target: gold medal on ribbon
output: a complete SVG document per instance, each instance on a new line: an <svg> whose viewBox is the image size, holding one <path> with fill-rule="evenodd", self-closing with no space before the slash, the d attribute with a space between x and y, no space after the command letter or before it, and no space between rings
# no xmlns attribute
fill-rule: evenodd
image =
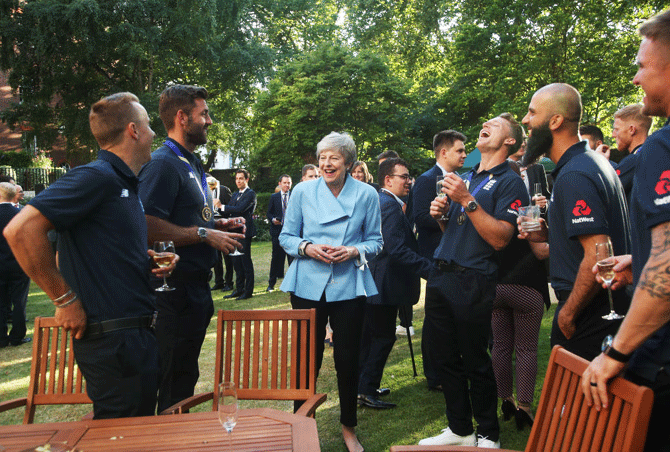
<svg viewBox="0 0 670 452"><path fill-rule="evenodd" d="M202 217L205 221L209 221L212 217L212 211L208 206L204 206L202 210Z"/></svg>

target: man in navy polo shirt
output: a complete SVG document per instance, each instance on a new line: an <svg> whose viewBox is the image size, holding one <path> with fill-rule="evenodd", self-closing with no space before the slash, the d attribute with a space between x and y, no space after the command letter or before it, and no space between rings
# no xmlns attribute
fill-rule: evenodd
<svg viewBox="0 0 670 452"><path fill-rule="evenodd" d="M154 134L149 125L148 115L135 96L129 93L120 93L105 98L92 105L89 117L91 131L101 147L96 161L71 170L35 198L9 223L4 233L18 261L26 272L56 304L56 321L74 336L74 355L86 381L86 391L93 402L95 418L107 418L150 415L155 413L159 369L156 339L152 330L154 315L153 291L149 283L150 260L147 255L147 229L141 202L139 198L137 172L151 158L150 149ZM46 233L53 228L60 234L57 264ZM175 269L176 257L171 266L151 271L159 278Z"/></svg>
<svg viewBox="0 0 670 452"><path fill-rule="evenodd" d="M159 101L159 114L169 136L164 145L153 153L151 162L144 167L140 175L140 196L145 209L149 242L172 240L181 259L180 265L167 282L175 291L158 292L156 302L158 313L156 331L161 359L161 376L158 405L159 412L192 395L199 376L198 359L207 328L213 314L213 304L209 282L211 270L215 262L217 249L226 254L241 246L235 239L242 239L244 235L224 232L234 220L212 220L212 198L199 157L194 154L195 148L207 142L207 129L212 123L206 101L208 92L199 86L174 85L164 89ZM154 283L159 285L163 282L156 279Z"/></svg>
<svg viewBox="0 0 670 452"><path fill-rule="evenodd" d="M633 104L622 108L614 114L614 121L612 135L616 142L616 146L619 151L627 154L615 167L616 172L621 181L628 200L630 200L630 194L632 190L633 179L638 153L647 138L652 122L652 118L642 113L644 107L640 104Z"/></svg>
<svg viewBox="0 0 670 452"><path fill-rule="evenodd" d="M615 267L616 276L612 288L616 289L632 283L636 288L630 309L614 338L603 342L603 353L595 358L583 375L582 389L589 404L595 404L596 409L608 408L607 383L627 367L626 378L654 389L654 402L644 451L670 451L670 323L670 280L667 275L670 264L670 246L667 238L670 234L670 119L664 127L647 138L638 156L638 162L634 176L631 204L632 236L632 267L631 256L617 256L618 263ZM643 114L670 118L670 8L643 23L639 31L643 38L637 57L638 70L633 80L634 84L642 87L645 92Z"/></svg>
<svg viewBox="0 0 670 452"><path fill-rule="evenodd" d="M630 247L630 228L623 188L614 170L605 157L598 153L588 151L586 141L581 142L578 131L582 113L581 97L577 90L566 84L551 84L540 89L533 96L523 121L530 133L524 163L533 162L544 153L557 165L552 174L554 185L548 211L549 215L550 277L552 286L559 301L551 331L551 345L561 345L572 352L589 360L598 355L603 337L617 330L621 320L606 320L601 317L610 312L607 293L594 281L591 269L596 263L596 243L606 242L610 237L615 254L627 253ZM614 308L620 314L626 314L629 298L622 292L614 296ZM521 237L545 241L548 232L545 227L541 232L522 233Z"/></svg>
<svg viewBox="0 0 670 452"><path fill-rule="evenodd" d="M429 329L431 359L436 369L446 402L446 413L449 425L440 435L419 441L419 445L457 445L499 448L499 426L497 418L497 399L496 384L488 348L497 269L496 251L506 247L515 231L518 207L530 204L528 193L521 178L513 172L507 161L508 156L515 153L521 145L523 134L521 127L510 114L505 113L484 123L476 145L482 155L481 162L462 179L452 172L444 177L446 198L434 198L430 211L444 232L434 255L439 268L432 271L427 283L426 290L424 329ZM478 425L476 436L472 422L473 414ZM448 220L439 219L445 214Z"/></svg>

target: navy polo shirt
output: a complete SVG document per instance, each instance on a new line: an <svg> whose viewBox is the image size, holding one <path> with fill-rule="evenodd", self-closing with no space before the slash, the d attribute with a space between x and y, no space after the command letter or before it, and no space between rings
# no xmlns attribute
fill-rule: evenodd
<svg viewBox="0 0 670 452"><path fill-rule="evenodd" d="M198 157L185 149L174 140L170 140L178 146L183 155L189 162L195 173L193 177L187 165L165 144L153 152L151 161L145 165L140 173L140 195L146 214L165 220L178 226L187 227L196 226L201 227L214 228L214 220L205 221L202 216L202 211L204 206L201 182L201 177L204 170ZM184 271L210 271L215 262L216 250L205 243L198 243L176 248L180 258L178 269ZM208 208L212 209L212 199L210 190L206 186L205 192Z"/></svg>
<svg viewBox="0 0 670 452"><path fill-rule="evenodd" d="M488 170L484 170L478 173L479 164L464 177L473 176L468 187L472 194L479 185L483 184L474 196L480 208L498 220L505 220L516 227L518 212L518 207L529 205L530 201L528 193L522 180L510 167L508 161L504 162ZM465 221L459 225L458 218L462 213L462 205L451 202L448 216L449 220L440 242L434 254L434 258L475 270L492 277L496 274L498 266L495 249L482 238L464 211Z"/></svg>
<svg viewBox="0 0 670 452"><path fill-rule="evenodd" d="M621 183L613 168L605 157L597 153L588 151L585 142L579 142L570 147L562 156L552 174L554 186L549 204L550 277L552 286L555 290L564 290L571 291L584 253L578 237L591 234L604 234L610 236L615 255L630 253L630 228L625 197Z"/></svg>
<svg viewBox="0 0 670 452"><path fill-rule="evenodd" d="M651 229L660 224L670 221L670 119L664 127L649 137L638 154L638 164L634 176L631 208L632 238L632 267L634 284L637 285L643 268L649 258L651 246ZM629 369L639 375L651 381L655 381L658 371L664 366L668 372L670 364L670 324L666 324L648 339L634 354L629 364Z"/></svg>
<svg viewBox="0 0 670 452"><path fill-rule="evenodd" d="M148 315L154 312L153 293L149 283L150 259L147 253L147 230L145 217L138 194L138 179L126 164L114 154L100 149L96 162L73 168L29 203L46 217L60 234L58 245L60 271L68 284L79 296L90 323L113 319Z"/></svg>
<svg viewBox="0 0 670 452"><path fill-rule="evenodd" d="M633 183L633 179L638 156L640 152L636 152L640 147L639 145L633 152L620 161L618 165L615 167L616 173L622 183L625 192L627 196L631 192Z"/></svg>

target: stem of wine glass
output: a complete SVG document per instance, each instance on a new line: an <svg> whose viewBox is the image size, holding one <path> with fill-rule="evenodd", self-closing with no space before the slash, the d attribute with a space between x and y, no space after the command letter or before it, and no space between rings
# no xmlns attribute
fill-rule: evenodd
<svg viewBox="0 0 670 452"><path fill-rule="evenodd" d="M232 444L232 430L227 432L229 446L229 450L232 452L233 451Z"/></svg>
<svg viewBox="0 0 670 452"><path fill-rule="evenodd" d="M614 312L613 301L610 285L612 283L608 284L608 291L609 303L611 312Z"/></svg>

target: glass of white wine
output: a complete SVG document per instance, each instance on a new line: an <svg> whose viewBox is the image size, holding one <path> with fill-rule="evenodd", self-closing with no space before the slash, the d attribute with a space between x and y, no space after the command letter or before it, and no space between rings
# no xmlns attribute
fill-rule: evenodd
<svg viewBox="0 0 670 452"><path fill-rule="evenodd" d="M615 276L614 267L616 263L613 253L613 249L609 237L606 242L602 242L596 243L596 255L598 271L598 274L607 285L610 309L610 313L601 317L606 320L616 320L624 318L624 315L621 315L615 312L611 290L611 285Z"/></svg>
<svg viewBox="0 0 670 452"><path fill-rule="evenodd" d="M233 229L243 228L244 226L242 223L242 218L236 218L232 220L237 224L239 224L239 226L235 226ZM236 247L235 249L231 254L230 252L229 256L241 256L245 253L240 252Z"/></svg>
<svg viewBox="0 0 670 452"><path fill-rule="evenodd" d="M226 430L229 442L229 448L232 452L232 432L238 421L238 409L236 387L234 383L227 381L219 384L219 396L218 411L220 421L225 430Z"/></svg>
<svg viewBox="0 0 670 452"><path fill-rule="evenodd" d="M175 254L175 247L173 241L155 241L153 249L155 253L153 259L157 266L161 268L169 266L173 261ZM154 290L161 292L176 290L167 284L166 277L164 274L163 278L165 283L160 287L159 287Z"/></svg>
<svg viewBox="0 0 670 452"><path fill-rule="evenodd" d="M444 185L444 176L437 176L436 181L436 193L438 198L443 198L447 196L442 190L442 189ZM448 219L444 213L440 218L440 220L444 220L444 221L448 220Z"/></svg>

